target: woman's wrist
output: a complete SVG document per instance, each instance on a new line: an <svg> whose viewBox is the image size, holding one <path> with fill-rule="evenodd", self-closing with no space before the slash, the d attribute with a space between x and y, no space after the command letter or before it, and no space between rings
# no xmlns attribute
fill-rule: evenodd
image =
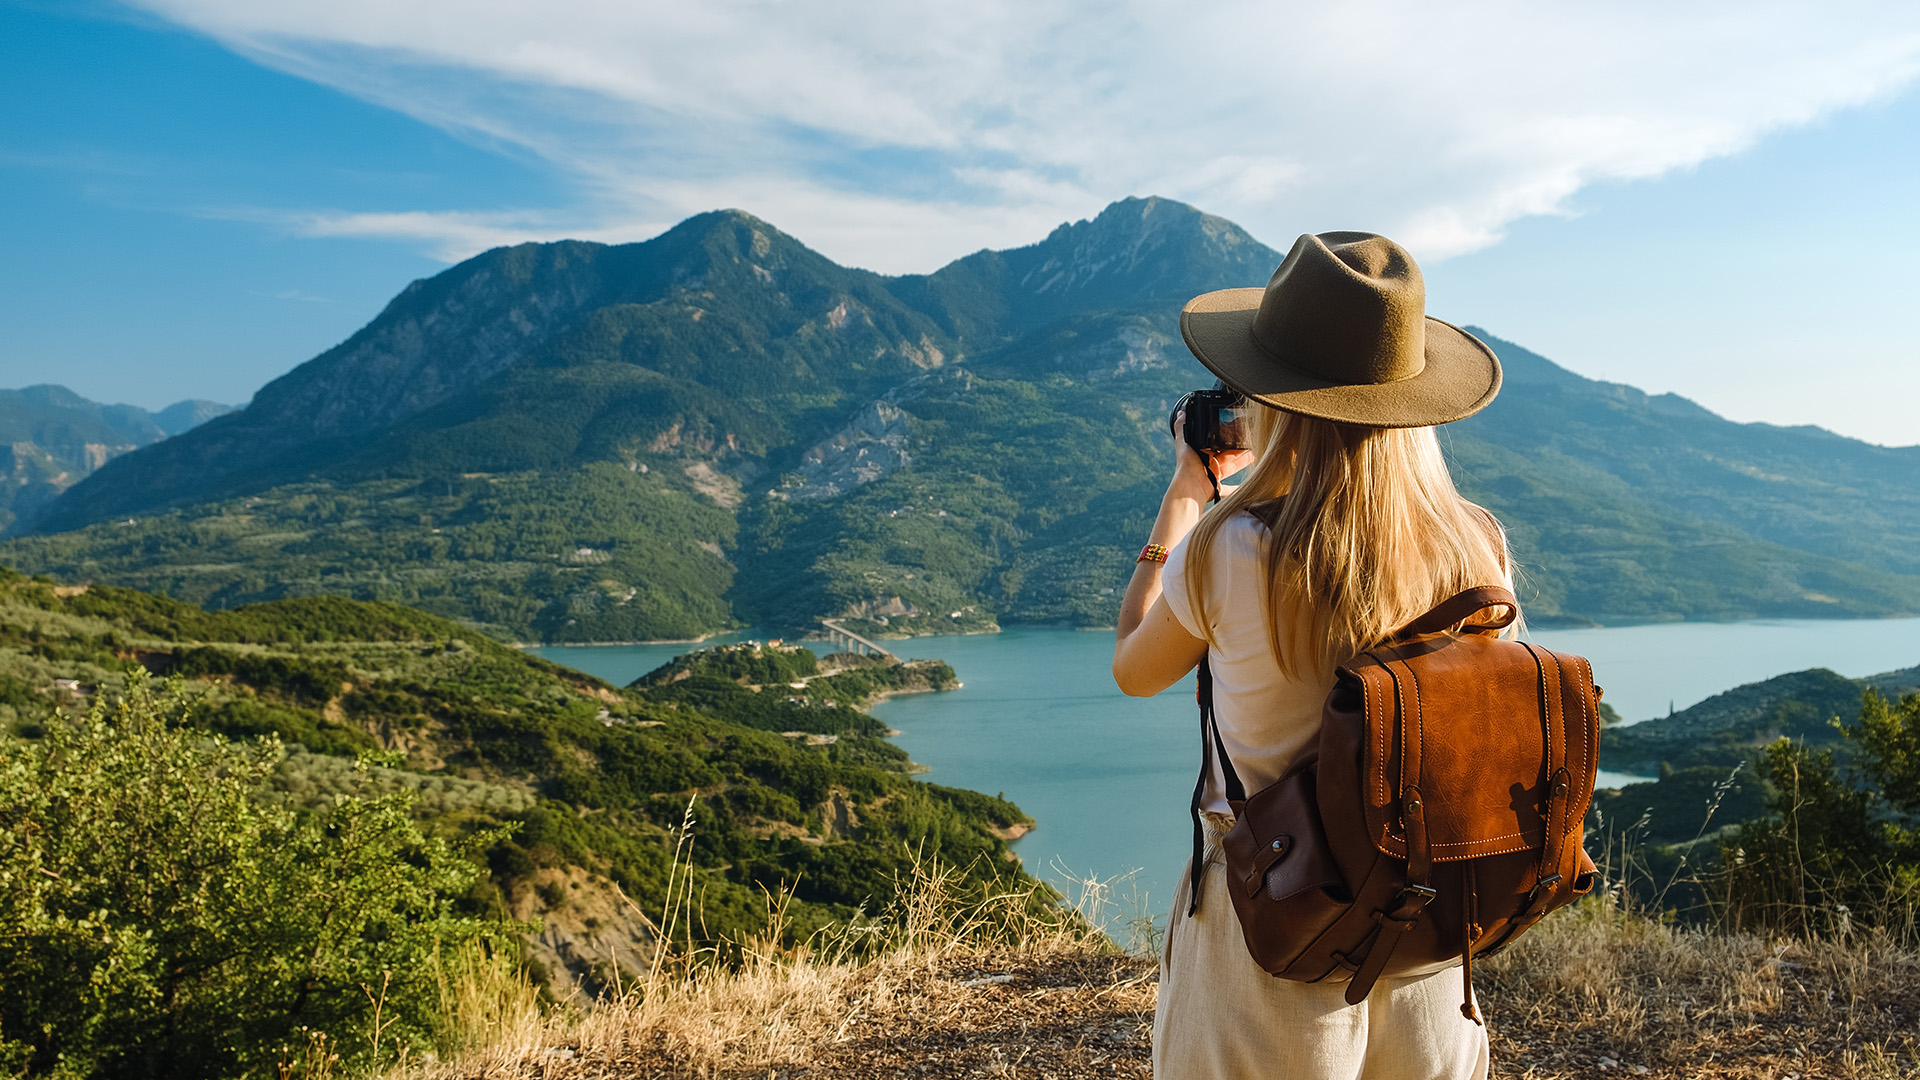
<svg viewBox="0 0 1920 1080"><path fill-rule="evenodd" d="M1204 507L1213 497L1213 486L1203 468L1195 468L1183 461L1171 478L1163 500L1163 505L1176 499L1193 501Z"/></svg>
<svg viewBox="0 0 1920 1080"><path fill-rule="evenodd" d="M1205 500L1177 492L1171 488L1163 499L1158 515L1147 539L1148 543L1171 548L1187 536L1197 524L1204 510Z"/></svg>

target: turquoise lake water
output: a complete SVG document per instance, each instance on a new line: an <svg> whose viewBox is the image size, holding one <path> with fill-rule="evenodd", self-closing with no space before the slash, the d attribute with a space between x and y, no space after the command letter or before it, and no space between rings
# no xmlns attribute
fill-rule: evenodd
<svg viewBox="0 0 1920 1080"><path fill-rule="evenodd" d="M897 742L929 770L923 780L1007 795L1040 823L1014 847L1033 873L1058 881L1084 875L1127 879L1117 887L1145 912L1164 912L1191 839L1186 809L1198 763L1198 730L1190 680L1151 699L1127 699L1110 682L1111 633L1016 627L995 635L925 638L890 645L905 657L937 657L953 665L964 686L957 691L896 697L874 707L874 715L900 732ZM1777 620L1725 624L1689 623L1533 633L1547 647L1589 656L1610 703L1630 721L1666 714L1735 686L1806 668L1826 666L1852 678L1920 664L1920 619L1892 620ZM541 647L536 654L618 683L626 683L696 645Z"/></svg>

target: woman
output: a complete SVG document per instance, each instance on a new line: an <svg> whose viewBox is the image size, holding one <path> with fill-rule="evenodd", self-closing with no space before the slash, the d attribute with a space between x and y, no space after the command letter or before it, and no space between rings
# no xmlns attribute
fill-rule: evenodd
<svg viewBox="0 0 1920 1080"><path fill-rule="evenodd" d="M1315 739L1335 666L1464 588L1510 582L1504 536L1490 515L1456 494L1432 426L1468 416L1491 401L1501 384L1499 362L1480 341L1425 314L1421 273L1404 248L1370 233L1301 236L1266 288L1225 290L1195 298L1182 313L1183 336L1200 361L1248 400L1242 422L1246 450L1201 456L1176 437L1176 470L1123 602L1113 668L1117 685L1130 696L1156 695L1206 659L1213 674L1215 711L1223 746L1250 793L1273 783ZM1225 885L1218 842L1233 822L1217 763L1197 799L1204 839L1175 899L1165 939L1154 1041L1154 1075L1161 1080L1478 1078L1488 1071L1485 1030L1461 1014L1457 977L1442 971L1380 981L1362 1005L1346 1006L1341 985L1293 982L1268 976L1247 953ZM1244 471L1244 480L1202 516L1217 476Z"/></svg>

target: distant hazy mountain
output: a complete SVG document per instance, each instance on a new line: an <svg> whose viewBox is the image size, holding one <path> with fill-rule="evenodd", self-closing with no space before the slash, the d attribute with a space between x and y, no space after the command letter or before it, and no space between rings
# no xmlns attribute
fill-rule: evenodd
<svg viewBox="0 0 1920 1080"><path fill-rule="evenodd" d="M1109 624L1165 479L1167 409L1180 392L1211 381L1178 340L1179 304L1207 288L1264 283L1281 257L1229 222L1163 199L1128 199L1023 249L973 254L931 274L892 278L838 266L747 213L700 214L650 242L615 246L570 242L498 248L409 287L355 337L268 385L246 409L113 461L50 505L0 557L25 569L130 584L214 604L320 591L403 601L523 639L604 640L694 636L740 621L778 629L836 614L880 635L986 628L1009 621ZM1734 424L1682 399L1585 379L1487 334L1507 365L1507 390L1485 414L1444 430L1462 485L1508 520L1527 571L1531 617L1562 622L1920 612L1920 449L1886 450L1813 429Z"/></svg>
<svg viewBox="0 0 1920 1080"><path fill-rule="evenodd" d="M18 390L0 390L0 481L0 531L19 518L32 518L63 491L114 457L188 430L210 418L231 411L233 407L200 400L182 401L156 413L130 405L104 405L84 398L61 386L42 384Z"/></svg>

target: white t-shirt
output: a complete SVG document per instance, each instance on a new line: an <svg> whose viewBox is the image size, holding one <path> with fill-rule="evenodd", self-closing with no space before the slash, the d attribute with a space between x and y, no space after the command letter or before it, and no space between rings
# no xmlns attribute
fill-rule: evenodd
<svg viewBox="0 0 1920 1080"><path fill-rule="evenodd" d="M1305 679L1290 679L1280 671L1269 645L1265 606L1267 585L1260 558L1268 539L1266 525L1245 512L1227 520L1215 535L1205 583L1186 579L1186 539L1171 548L1162 575L1163 592L1170 611L1189 633L1205 639L1193 614L1192 595L1202 589L1215 643L1208 653L1214 680L1214 706L1221 739L1248 795L1272 784L1318 737L1324 702L1334 684L1333 670ZM1216 761L1202 804L1202 808L1229 814L1222 771Z"/></svg>

